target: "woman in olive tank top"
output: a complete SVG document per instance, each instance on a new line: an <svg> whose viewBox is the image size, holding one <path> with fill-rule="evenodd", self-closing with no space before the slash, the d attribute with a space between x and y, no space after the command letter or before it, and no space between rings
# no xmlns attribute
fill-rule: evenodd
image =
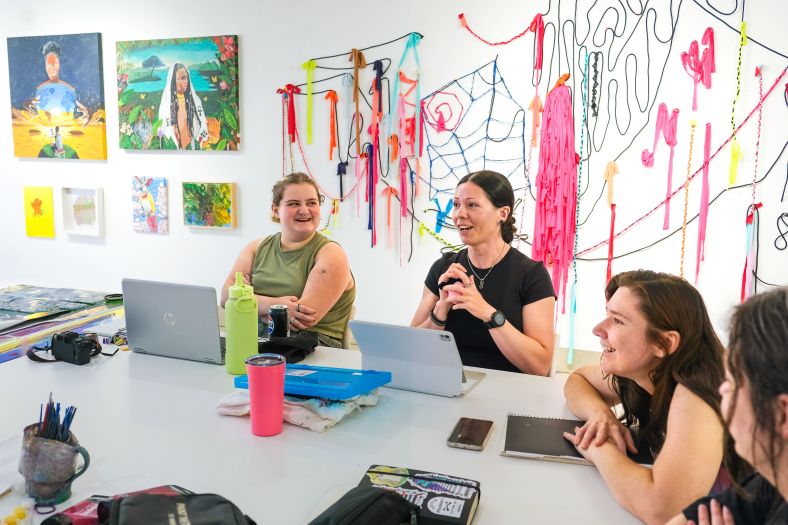
<svg viewBox="0 0 788 525"><path fill-rule="evenodd" d="M285 304L288 308L292 330L316 332L322 344L330 346L340 346L355 297L355 285L347 257L340 245L317 232L321 220L320 204L324 201L314 180L302 173L293 173L276 182L272 191L272 220L281 225L281 231L272 235L254 240L244 247L236 260L222 289L221 305L226 302L229 288L235 281L235 273L240 271L253 287L258 300L259 315L266 315L271 304Z"/></svg>

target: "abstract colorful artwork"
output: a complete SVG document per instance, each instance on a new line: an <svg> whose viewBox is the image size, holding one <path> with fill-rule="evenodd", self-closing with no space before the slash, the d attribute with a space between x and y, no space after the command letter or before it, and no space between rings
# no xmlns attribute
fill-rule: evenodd
<svg viewBox="0 0 788 525"><path fill-rule="evenodd" d="M70 159L107 159L104 99L103 95L100 44L100 33L7 38L11 101L12 127L15 156Z"/></svg>
<svg viewBox="0 0 788 525"><path fill-rule="evenodd" d="M188 226L229 229L234 229L236 224L235 195L235 183L205 183L183 182L183 196L184 224Z"/></svg>
<svg viewBox="0 0 788 525"><path fill-rule="evenodd" d="M145 177L134 176L132 182L133 222L134 231L138 232L159 233L169 233L167 178Z"/></svg>
<svg viewBox="0 0 788 525"><path fill-rule="evenodd" d="M98 236L103 235L103 201L101 188L71 188L63 187L62 192L62 198L64 229L66 233L79 235Z"/></svg>
<svg viewBox="0 0 788 525"><path fill-rule="evenodd" d="M33 187L27 186L23 188L26 235L29 237L36 237L55 238L53 192L52 187Z"/></svg>
<svg viewBox="0 0 788 525"><path fill-rule="evenodd" d="M237 150L239 145L238 68L237 35L117 42L116 49L120 138L120 147L124 149L190 150Z"/></svg>

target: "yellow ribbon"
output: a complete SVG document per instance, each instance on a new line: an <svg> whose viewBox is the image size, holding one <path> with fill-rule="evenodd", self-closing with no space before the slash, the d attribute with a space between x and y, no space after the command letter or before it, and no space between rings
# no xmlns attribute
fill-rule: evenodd
<svg viewBox="0 0 788 525"><path fill-rule="evenodd" d="M736 182L738 166L740 160L742 156L742 151L738 141L734 135L731 144L731 158L729 170L729 186L733 186Z"/></svg>
<svg viewBox="0 0 788 525"><path fill-rule="evenodd" d="M307 106L306 116L307 122L306 130L307 138L307 144L312 144L312 132L313 110L313 81L314 71L317 66L317 61L313 60L310 60L301 65L303 69L306 70L307 76L306 84Z"/></svg>

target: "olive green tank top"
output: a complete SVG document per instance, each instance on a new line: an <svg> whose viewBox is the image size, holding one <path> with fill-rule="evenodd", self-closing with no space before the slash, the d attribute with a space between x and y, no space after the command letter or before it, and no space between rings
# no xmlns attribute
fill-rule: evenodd
<svg viewBox="0 0 788 525"><path fill-rule="evenodd" d="M270 297L291 296L301 297L310 272L314 267L317 255L321 248L332 241L318 233L305 245L299 249L290 251L283 251L281 247L281 233L277 233L263 239L256 252L252 267L252 285L256 294ZM318 323L309 329L341 341L346 327L355 298L355 285L350 290L346 290Z"/></svg>

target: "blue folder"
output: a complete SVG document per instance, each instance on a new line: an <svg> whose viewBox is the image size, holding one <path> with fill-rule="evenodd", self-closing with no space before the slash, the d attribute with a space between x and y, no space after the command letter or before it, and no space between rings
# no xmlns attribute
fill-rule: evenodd
<svg viewBox="0 0 788 525"><path fill-rule="evenodd" d="M386 371L364 370L292 364L287 364L286 368L284 390L285 394L324 398L335 400L343 400L367 393L391 381L391 373ZM234 378L234 387L248 389L248 375L241 375Z"/></svg>

